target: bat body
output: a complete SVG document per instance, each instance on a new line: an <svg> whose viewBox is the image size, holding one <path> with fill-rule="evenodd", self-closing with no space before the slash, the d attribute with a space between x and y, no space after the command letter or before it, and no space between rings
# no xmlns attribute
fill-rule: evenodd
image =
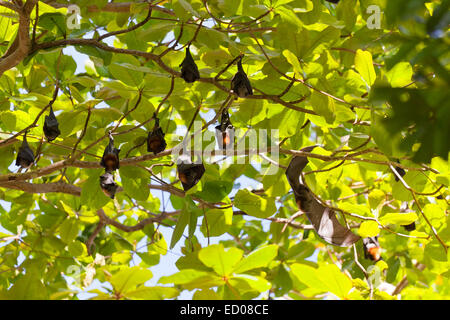
<svg viewBox="0 0 450 320"><path fill-rule="evenodd" d="M363 238L363 242L364 254L365 258L376 262L380 260L381 258L381 250L382 252L380 245L378 241L378 237L366 237L368 238Z"/></svg>
<svg viewBox="0 0 450 320"><path fill-rule="evenodd" d="M34 164L34 156L33 152L29 146L26 139L26 135L25 133L23 140L21 147L20 147L17 155L15 164L16 166L20 166L22 168L28 168L33 162Z"/></svg>
<svg viewBox="0 0 450 320"><path fill-rule="evenodd" d="M228 112L226 111L222 113L221 121L219 125L215 127L216 131L216 138L218 142L219 148L224 149L225 149L233 143L234 139L234 128L230 121Z"/></svg>
<svg viewBox="0 0 450 320"><path fill-rule="evenodd" d="M156 156L156 154L161 152L164 151L167 146L167 144L164 138L164 134L160 126L159 127L159 122L158 118L156 118L156 122L153 131L149 132L147 139L147 151L149 152L153 152Z"/></svg>
<svg viewBox="0 0 450 320"><path fill-rule="evenodd" d="M48 141L50 142L54 140L60 135L59 124L53 111L52 107L50 105L50 112L48 116L45 116L45 119L43 129L45 135Z"/></svg>
<svg viewBox="0 0 450 320"><path fill-rule="evenodd" d="M231 81L231 88L233 92L234 93L238 96L242 98L253 94L253 91L249 80L247 76L242 67L242 55L238 61L238 71L233 77Z"/></svg>
<svg viewBox="0 0 450 320"><path fill-rule="evenodd" d="M100 184L101 188L105 195L113 199L117 190L118 186L115 182L113 174L109 172L106 172L106 173L100 176Z"/></svg>
<svg viewBox="0 0 450 320"><path fill-rule="evenodd" d="M113 171L119 169L119 154L120 150L114 147L114 141L111 136L110 139L108 146L105 149L100 163L106 170L107 171Z"/></svg>
<svg viewBox="0 0 450 320"><path fill-rule="evenodd" d="M295 200L299 208L304 212L317 233L324 241L330 244L343 247L350 246L360 239L360 237L351 232L351 230L341 225L336 216L335 212L329 208L324 206L317 200L309 189L299 181L300 175L304 168L307 164L308 160L306 156L295 156L291 161L286 171L286 175L289 183L294 191ZM315 148L315 146L310 146L303 149L300 151L309 152Z"/></svg>
<svg viewBox="0 0 450 320"><path fill-rule="evenodd" d="M415 222L410 223L412 224L407 225L403 225L404 229L408 231L414 231L416 229Z"/></svg>
<svg viewBox="0 0 450 320"><path fill-rule="evenodd" d="M395 167L396 172L402 177L406 174L406 172L403 168L397 167ZM397 181L398 183L399 179L398 177L394 172L394 177L396 182Z"/></svg>
<svg viewBox="0 0 450 320"><path fill-rule="evenodd" d="M189 47L187 47L186 50L186 54L185 58L181 64L180 63L181 69L181 77L186 81L184 82L190 83L194 82L199 79L200 79L200 76L198 68L193 59L190 52Z"/></svg>
<svg viewBox="0 0 450 320"><path fill-rule="evenodd" d="M184 190L186 191L190 189L197 184L203 175L205 171L205 167L204 167L203 163L199 164L183 163L184 162L177 164L177 168L178 176L182 184Z"/></svg>

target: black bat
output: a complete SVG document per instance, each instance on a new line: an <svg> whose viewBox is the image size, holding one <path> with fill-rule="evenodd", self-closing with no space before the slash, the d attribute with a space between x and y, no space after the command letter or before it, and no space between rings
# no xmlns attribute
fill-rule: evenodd
<svg viewBox="0 0 450 320"><path fill-rule="evenodd" d="M365 259L369 259L376 262L382 259L381 256L381 248L378 240L378 236L374 237L371 237L363 238L363 243L364 255Z"/></svg>
<svg viewBox="0 0 450 320"><path fill-rule="evenodd" d="M226 111L224 112L223 112L221 117L221 121L219 125L215 127L216 131L216 138L218 142L219 148L224 149L233 144L234 138L234 128L230 121L229 117L229 113Z"/></svg>
<svg viewBox="0 0 450 320"><path fill-rule="evenodd" d="M52 106L50 106L50 112L48 116L45 116L45 119L43 129L45 135L48 141L50 142L54 140L60 135L59 124L53 111Z"/></svg>
<svg viewBox="0 0 450 320"><path fill-rule="evenodd" d="M180 65L178 66L181 66L181 76L187 83L191 83L201 78L200 77L199 70L192 57L188 46L186 49L186 55L184 59Z"/></svg>
<svg viewBox="0 0 450 320"><path fill-rule="evenodd" d="M406 174L406 172L403 168L399 167L396 166L395 169L398 174L402 177ZM399 179L398 177L394 172L394 177L396 182L397 181L398 183Z"/></svg>
<svg viewBox="0 0 450 320"><path fill-rule="evenodd" d="M177 168L178 176L182 184L184 191L186 191L190 189L197 184L203 175L205 171L205 167L204 167L203 163L199 164L194 164L181 162L177 164Z"/></svg>
<svg viewBox="0 0 450 320"><path fill-rule="evenodd" d="M109 143L105 149L101 160L100 165L104 167L106 171L110 171L117 170L119 167L119 154L120 150L114 147L114 141L111 135L110 134L110 138Z"/></svg>
<svg viewBox="0 0 450 320"><path fill-rule="evenodd" d="M409 231L414 231L416 229L415 222L411 222L413 223L407 225L403 225L403 228L408 231L411 232Z"/></svg>
<svg viewBox="0 0 450 320"><path fill-rule="evenodd" d="M113 199L117 190L118 186L114 180L114 177L112 173L108 172L106 172L106 173L100 176L100 184L101 188L105 195Z"/></svg>
<svg viewBox="0 0 450 320"><path fill-rule="evenodd" d="M308 162L307 156L294 156L289 165L286 171L286 175L289 183L294 192L295 199L298 207L304 212L318 235L326 242L333 245L345 247L346 246L350 246L360 239L361 237L356 235L349 229L340 224L334 211L318 202L309 189L299 181L299 178L301 173ZM300 151L309 152L315 148L315 146L310 146L302 149Z"/></svg>
<svg viewBox="0 0 450 320"><path fill-rule="evenodd" d="M34 154L27 142L26 135L28 133L25 133L23 139L22 145L19 149L16 159L16 163L15 164L16 166L20 166L22 168L28 168L33 162L34 164Z"/></svg>
<svg viewBox="0 0 450 320"><path fill-rule="evenodd" d="M155 125L152 131L148 133L147 142L147 151L149 152L153 152L155 155L165 150L167 144L164 138L165 135L159 125L159 119L155 117Z"/></svg>
<svg viewBox="0 0 450 320"><path fill-rule="evenodd" d="M253 95L253 91L249 80L247 76L242 67L242 56L241 55L237 63L238 67L238 71L237 72L233 77L231 81L231 88L233 92L234 93L238 96L242 98L247 96L249 95Z"/></svg>

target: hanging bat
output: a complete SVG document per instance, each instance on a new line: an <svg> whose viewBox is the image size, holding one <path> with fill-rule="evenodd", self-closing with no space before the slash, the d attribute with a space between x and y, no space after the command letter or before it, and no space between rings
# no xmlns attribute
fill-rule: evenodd
<svg viewBox="0 0 450 320"><path fill-rule="evenodd" d="M43 129L45 135L48 141L50 142L54 140L60 135L59 124L53 111L52 106L50 106L50 112L48 116L45 116L45 119Z"/></svg>
<svg viewBox="0 0 450 320"><path fill-rule="evenodd" d="M364 258L369 259L376 262L382 259L381 256L381 250L382 252L380 245L378 241L378 236L374 237L370 237L364 238L363 239Z"/></svg>
<svg viewBox="0 0 450 320"><path fill-rule="evenodd" d="M407 225L403 225L403 228L408 231L411 232L409 231L414 231L416 229L415 222L411 222L413 223Z"/></svg>
<svg viewBox="0 0 450 320"><path fill-rule="evenodd" d="M398 174L402 177L406 174L406 172L403 168L399 167L396 166L395 169ZM400 181L399 180L398 176L394 173L394 177L396 182Z"/></svg>
<svg viewBox="0 0 450 320"><path fill-rule="evenodd" d="M111 135L110 134L110 138L109 143L105 149L101 160L100 165L104 167L105 168L107 172L119 169L119 154L120 150L114 147L114 141Z"/></svg>
<svg viewBox="0 0 450 320"><path fill-rule="evenodd" d="M289 183L294 192L295 200L299 209L304 212L318 235L326 242L330 244L343 247L350 246L360 239L360 237L351 232L351 230L341 225L336 216L335 212L329 208L321 204L304 184L300 183L299 178L301 173L308 162L307 156L294 156L289 165L286 171L286 175ZM302 149L300 151L309 152L317 146L310 146Z"/></svg>
<svg viewBox="0 0 450 320"><path fill-rule="evenodd" d="M102 190L104 194L112 199L114 199L115 194L117 190L118 186L114 180L114 177L112 173L108 172L106 172L106 173L100 176L100 185Z"/></svg>
<svg viewBox="0 0 450 320"><path fill-rule="evenodd" d="M178 176L182 184L184 191L186 191L190 189L197 184L203 175L205 171L205 167L204 167L203 163L199 164L194 164L182 162L177 164L177 168Z"/></svg>
<svg viewBox="0 0 450 320"><path fill-rule="evenodd" d="M149 152L153 152L155 155L165 150L167 144L164 138L165 135L159 125L159 119L155 117L155 125L153 129L153 131L149 132L147 139L147 151Z"/></svg>
<svg viewBox="0 0 450 320"><path fill-rule="evenodd" d="M196 81L196 80L200 79L200 76L198 68L193 59L190 52L189 46L187 47L186 48L186 55L184 59L180 65L178 66L181 66L181 76L187 83L191 83Z"/></svg>
<svg viewBox="0 0 450 320"><path fill-rule="evenodd" d="M233 144L234 138L234 128L230 121L229 117L229 113L226 111L224 112L223 112L221 117L221 121L219 125L215 127L216 131L216 138L218 142L219 148L224 149L228 148L229 146Z"/></svg>
<svg viewBox="0 0 450 320"><path fill-rule="evenodd" d="M27 168L32 164L34 163L34 156L33 152L29 146L26 139L27 131L24 135L22 144L18 152L15 165L20 167L23 168Z"/></svg>
<svg viewBox="0 0 450 320"><path fill-rule="evenodd" d="M242 98L253 94L253 91L248 78L242 67L242 59L243 55L241 55L237 63L238 67L238 71L237 72L233 77L231 81L231 88L233 92L234 93L238 96Z"/></svg>

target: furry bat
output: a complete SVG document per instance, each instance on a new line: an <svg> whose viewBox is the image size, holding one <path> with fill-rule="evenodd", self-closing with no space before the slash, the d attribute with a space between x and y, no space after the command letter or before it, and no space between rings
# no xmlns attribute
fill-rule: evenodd
<svg viewBox="0 0 450 320"><path fill-rule="evenodd" d="M231 81L231 88L234 93L238 96L242 98L253 94L253 91L249 80L247 76L242 67L242 55L237 62L238 69L237 73L234 75Z"/></svg>
<svg viewBox="0 0 450 320"><path fill-rule="evenodd" d="M181 76L187 83L191 83L196 81L196 80L200 79L200 76L198 68L193 59L190 52L189 45L186 49L186 55L184 59L180 65L181 67Z"/></svg>
<svg viewBox="0 0 450 320"><path fill-rule="evenodd" d="M296 202L299 208L304 212L317 233L324 241L330 244L343 247L350 246L360 239L360 237L351 232L351 230L341 225L336 216L334 211L324 206L316 200L309 189L299 181L300 174L308 162L307 157L301 156L294 156L289 165L286 171L286 175L289 183L293 189ZM302 149L301 151L309 152L315 148L315 146L310 146Z"/></svg>
<svg viewBox="0 0 450 320"><path fill-rule="evenodd" d="M50 106L50 112L48 116L45 116L45 119L43 129L45 135L48 141L50 142L54 140L60 135L59 124L53 111L52 106Z"/></svg>
<svg viewBox="0 0 450 320"><path fill-rule="evenodd" d="M33 164L35 159L34 156L33 152L29 146L27 142L26 136L26 132L24 135L22 144L18 152L15 165L20 167L23 168L27 168L32 164Z"/></svg>

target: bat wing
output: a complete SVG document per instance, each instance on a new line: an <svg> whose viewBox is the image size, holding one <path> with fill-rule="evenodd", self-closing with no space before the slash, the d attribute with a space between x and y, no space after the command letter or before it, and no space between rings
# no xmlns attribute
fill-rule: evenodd
<svg viewBox="0 0 450 320"><path fill-rule="evenodd" d="M293 189L296 201L300 209L304 212L317 233L324 241L330 244L338 246L350 246L361 238L350 231L351 230L341 225L336 216L335 212L329 208L324 206L318 201L314 197L310 190L299 181L299 178L301 173L308 162L307 156L296 156L291 161L286 171L286 175L289 183ZM309 152L316 146L312 146L301 149L301 151Z"/></svg>

